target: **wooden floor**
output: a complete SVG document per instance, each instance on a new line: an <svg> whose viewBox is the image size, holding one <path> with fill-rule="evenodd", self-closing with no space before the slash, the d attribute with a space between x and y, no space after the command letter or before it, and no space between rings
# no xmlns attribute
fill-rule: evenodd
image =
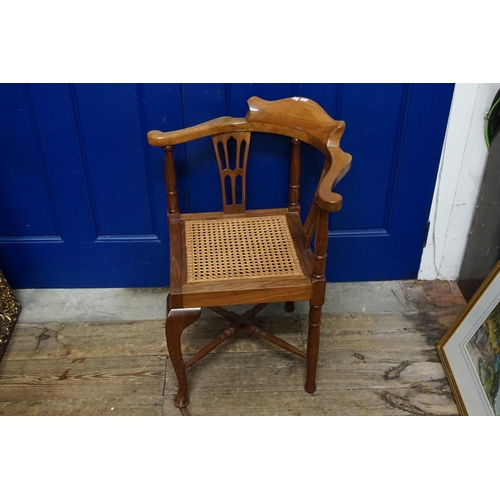
<svg viewBox="0 0 500 500"><path fill-rule="evenodd" d="M188 370L191 403L187 411L180 411L172 405L176 382L167 354L162 321L149 321L118 323L55 323L35 325L18 324L0 366L0 415L392 415L458 415L457 409L435 349L437 343L466 304L457 286L446 282L401 282L405 300L404 312L357 313L325 315L323 319L316 394L311 395L304 392L305 360L280 350L263 340L239 333ZM285 313L277 317L264 316L256 322L265 329L304 350L307 333L307 317L297 313ZM203 317L183 334L184 353L192 354L222 331L228 325L221 317Z"/></svg>

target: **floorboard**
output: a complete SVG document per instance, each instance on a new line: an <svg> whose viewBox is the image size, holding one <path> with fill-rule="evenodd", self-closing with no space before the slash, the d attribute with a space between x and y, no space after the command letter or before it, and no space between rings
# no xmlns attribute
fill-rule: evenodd
<svg viewBox="0 0 500 500"><path fill-rule="evenodd" d="M64 358L56 359L3 361L0 365L0 402L35 400L104 398L129 396L136 393L145 396L163 395L166 356L129 356L127 357L81 358L70 359Z"/></svg>
<svg viewBox="0 0 500 500"><path fill-rule="evenodd" d="M160 416L261 415L278 416L319 415L392 415L397 416L458 415L457 409L435 349L437 343L466 305L456 284L445 282L412 282L391 282L382 304L365 304L369 292L356 295L356 308L345 303L338 313L329 305L323 318L316 394L310 395L304 391L305 364L303 360L245 332L241 332L221 345L188 370L191 405L182 412L172 405L177 383L167 352L164 334L164 321L155 320L85 323L63 323L17 324L0 366L0 415L89 415ZM293 313L269 314L279 309L274 305L255 321L263 329L304 350L307 339L308 318L302 305ZM201 319L186 330L181 339L186 359L221 333L227 325L225 319L205 313Z"/></svg>

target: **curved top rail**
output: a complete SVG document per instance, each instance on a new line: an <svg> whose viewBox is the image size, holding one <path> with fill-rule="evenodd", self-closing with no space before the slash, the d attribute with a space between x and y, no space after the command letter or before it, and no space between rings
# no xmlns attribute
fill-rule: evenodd
<svg viewBox="0 0 500 500"><path fill-rule="evenodd" d="M248 100L249 110L245 118L249 122L257 122L292 127L300 131L303 131L315 138L326 146L333 147L338 147L345 128L345 122L335 120L328 115L321 106L314 101L310 99L302 97L294 97L273 101L269 101L256 97L252 97Z"/></svg>
<svg viewBox="0 0 500 500"><path fill-rule="evenodd" d="M252 97L248 100L249 110L245 118L221 117L190 127L165 133L154 129L147 134L149 144L153 146L171 146L215 134L241 131L273 133L293 137L310 144L320 150L327 158L326 172L318 187L318 202L321 209L329 211L339 211L343 202L341 195L331 192L337 182L348 172L351 162L351 156L340 149L340 139L345 129L345 122L334 120L313 100L302 97L294 97L273 101L269 101L256 97Z"/></svg>
<svg viewBox="0 0 500 500"><path fill-rule="evenodd" d="M269 123L253 122L248 122L245 118L220 117L194 126L169 132L164 132L157 130L149 131L147 135L149 144L153 146L172 146L193 140L217 134L235 132L259 132L272 133L292 137L308 143L322 151L328 157L328 149L325 144L307 132L286 125Z"/></svg>
<svg viewBox="0 0 500 500"><path fill-rule="evenodd" d="M149 131L147 135L149 144L153 146L170 146L215 134L233 131L240 131L244 130L247 123L244 118L236 118L224 116L193 126L169 132L164 132L157 130Z"/></svg>
<svg viewBox="0 0 500 500"><path fill-rule="evenodd" d="M352 157L340 149L340 139L345 129L345 122L335 120L328 115L321 106L311 99L300 97L295 97L272 101L267 101L257 97L253 97L248 100L249 110L245 119L250 123L260 123L270 127L275 126L295 129L296 138L300 139L298 133L305 133L309 138L308 142L322 151L327 157L326 172L318 185L318 203L320 208L327 211L339 211L342 206L342 195L331 192L336 184L350 169Z"/></svg>

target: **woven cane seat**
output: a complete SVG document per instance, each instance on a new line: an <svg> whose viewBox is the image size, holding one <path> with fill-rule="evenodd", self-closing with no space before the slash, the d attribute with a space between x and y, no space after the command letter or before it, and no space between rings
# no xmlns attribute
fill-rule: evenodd
<svg viewBox="0 0 500 500"><path fill-rule="evenodd" d="M185 221L187 265L187 283L212 281L299 276L303 274L294 246L285 215L275 215L271 216L187 221Z"/></svg>
<svg viewBox="0 0 500 500"><path fill-rule="evenodd" d="M183 223L182 240L182 287L184 308L198 303L208 307L223 299L226 305L233 304L256 303L264 290L273 296L294 295L296 300L304 300L310 294L311 286L310 276L313 257L310 249L305 249L301 239L301 223L299 214L292 214L276 210L247 211L246 217L217 214L185 214L180 216Z"/></svg>

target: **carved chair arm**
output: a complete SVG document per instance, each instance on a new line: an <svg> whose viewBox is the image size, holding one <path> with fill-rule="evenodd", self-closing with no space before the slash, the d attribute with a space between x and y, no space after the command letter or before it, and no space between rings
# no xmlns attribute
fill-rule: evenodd
<svg viewBox="0 0 500 500"><path fill-rule="evenodd" d="M235 118L226 116L221 117L193 126L178 130L167 132L156 130L149 131L147 135L148 143L153 146L172 146L211 135L228 132L232 130L240 130L244 129L247 122L244 118Z"/></svg>
<svg viewBox="0 0 500 500"><path fill-rule="evenodd" d="M350 154L344 152L339 148L328 148L330 153L330 158L329 160L330 166L326 172L320 180L318 187L318 205L322 210L330 212L339 211L342 206L342 195L332 192L336 185L346 174L350 170L352 158Z"/></svg>
<svg viewBox="0 0 500 500"><path fill-rule="evenodd" d="M299 139L304 140L321 150L327 156L326 172L322 177L318 186L318 207L325 211L337 211L341 209L342 201L341 195L331 192L340 179L348 172L351 162L351 155L343 152L339 146L341 137L345 129L345 123L331 118L317 103L310 99L301 97L295 97L283 99L276 101L268 101L255 97L248 99L249 110L246 116L247 121L251 123L264 123L271 127L286 127L288 131L295 130L294 136Z"/></svg>

